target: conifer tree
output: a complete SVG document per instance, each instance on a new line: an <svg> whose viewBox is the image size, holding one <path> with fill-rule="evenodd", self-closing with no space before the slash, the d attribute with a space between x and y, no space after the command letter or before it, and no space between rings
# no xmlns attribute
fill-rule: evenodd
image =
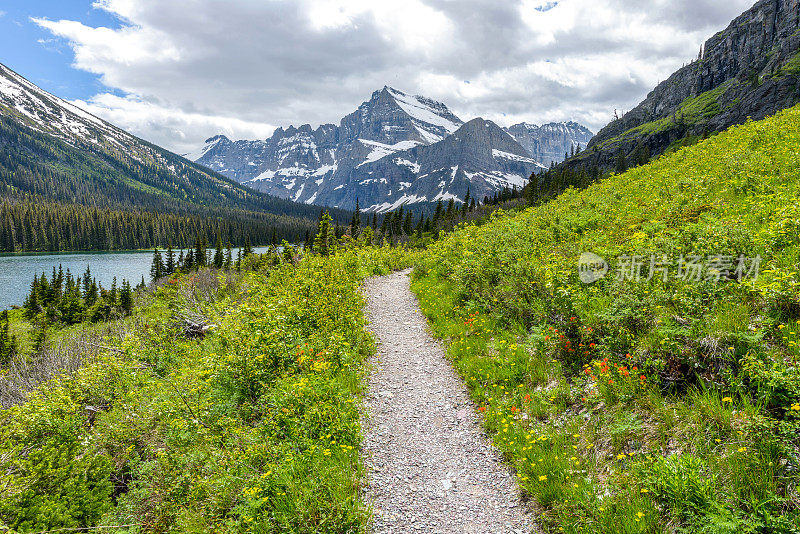
<svg viewBox="0 0 800 534"><path fill-rule="evenodd" d="M165 271L165 275L169 276L170 275L174 274L176 270L176 266L175 255L170 242L169 242L166 256Z"/></svg>
<svg viewBox="0 0 800 534"><path fill-rule="evenodd" d="M164 265L163 260L161 254L157 248L154 251L154 253L150 271L151 280L154 281L164 276Z"/></svg>
<svg viewBox="0 0 800 534"><path fill-rule="evenodd" d="M332 220L327 210L326 209L321 217L319 225L319 229L314 244L314 251L323 256L328 256L333 253L335 238L331 224Z"/></svg>
<svg viewBox="0 0 800 534"><path fill-rule="evenodd" d="M358 237L359 229L360 231L361 221L360 209L359 200L356 196L356 204L355 209L350 225L350 235L354 238Z"/></svg>
<svg viewBox="0 0 800 534"><path fill-rule="evenodd" d="M130 284L127 280L123 280L122 287L120 292L119 305L124 315L131 315L133 308L133 299L132 292Z"/></svg>
<svg viewBox="0 0 800 534"><path fill-rule="evenodd" d="M8 311L6 310L0 313L0 365L8 365L13 357L17 354L18 350L17 344L15 336L10 335Z"/></svg>
<svg viewBox="0 0 800 534"><path fill-rule="evenodd" d="M231 241L228 241L225 255L224 266L225 269L231 269L232 265L232 246L230 242Z"/></svg>
<svg viewBox="0 0 800 534"><path fill-rule="evenodd" d="M216 243L216 248L213 262L216 269L220 269L224 266L224 257L222 241L220 236L218 233Z"/></svg>

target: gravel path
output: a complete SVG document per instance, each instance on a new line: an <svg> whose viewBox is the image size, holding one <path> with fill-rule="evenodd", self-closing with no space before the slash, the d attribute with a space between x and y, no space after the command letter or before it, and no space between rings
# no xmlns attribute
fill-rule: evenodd
<svg viewBox="0 0 800 534"><path fill-rule="evenodd" d="M367 501L373 505L374 518L371 530L376 533L528 533L534 528L531 514L521 502L515 481L486 436L482 432L479 419L470 401L464 384L445 358L442 346L429 335L427 324L410 289L408 271L368 280L365 287L369 328L378 338L378 355L370 378L366 407L369 414L364 426L365 435L364 456L368 471Z"/></svg>

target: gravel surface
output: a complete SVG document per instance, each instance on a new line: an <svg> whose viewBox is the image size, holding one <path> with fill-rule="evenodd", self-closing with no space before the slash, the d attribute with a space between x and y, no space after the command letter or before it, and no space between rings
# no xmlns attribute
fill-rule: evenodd
<svg viewBox="0 0 800 534"><path fill-rule="evenodd" d="M479 418L468 396L465 385L445 358L441 344L430 336L426 321L411 290L407 271L368 280L365 287L369 328L378 338L378 355L373 364L366 404L364 459L368 469L367 502L372 504L374 516L371 531L377 533L529 533L535 527L530 512L520 500L519 491L514 479L481 429Z"/></svg>

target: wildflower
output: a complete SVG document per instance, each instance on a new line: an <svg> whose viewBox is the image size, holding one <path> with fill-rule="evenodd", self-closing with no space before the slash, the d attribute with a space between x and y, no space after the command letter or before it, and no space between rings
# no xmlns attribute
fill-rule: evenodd
<svg viewBox="0 0 800 534"><path fill-rule="evenodd" d="M542 475L538 477L539 481L545 481L547 480L547 476L546 475Z"/></svg>
<svg viewBox="0 0 800 534"><path fill-rule="evenodd" d="M747 447L742 447L738 449L739 454L740 453L743 453L747 451Z"/></svg>
<svg viewBox="0 0 800 534"><path fill-rule="evenodd" d="M526 394L524 398L525 402L530 402L531 400L531 398L529 394Z"/></svg>
<svg viewBox="0 0 800 534"><path fill-rule="evenodd" d="M724 402L731 403L733 399L731 397L727 396L722 398L722 402Z"/></svg>
<svg viewBox="0 0 800 534"><path fill-rule="evenodd" d="M791 410L794 411L800 411L800 403L793 403L791 406Z"/></svg>

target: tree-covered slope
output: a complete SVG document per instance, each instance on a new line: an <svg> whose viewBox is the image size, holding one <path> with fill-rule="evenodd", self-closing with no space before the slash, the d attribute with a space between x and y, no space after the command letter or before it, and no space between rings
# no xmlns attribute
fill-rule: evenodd
<svg viewBox="0 0 800 534"><path fill-rule="evenodd" d="M450 353L481 406L496 442L516 466L523 486L544 508L543 522L554 531L584 532L744 532L797 532L800 525L798 482L800 418L800 107L794 107L766 120L746 123L672 155L514 215L501 215L487 225L465 227L432 247L414 285L436 330L450 341ZM591 285L580 281L579 258L589 251L609 261L609 274ZM587 258L601 270L601 259Z"/></svg>
<svg viewBox="0 0 800 534"><path fill-rule="evenodd" d="M0 65L0 221L0 250L41 250L103 248L137 248L162 245L171 239L176 245L192 242L196 232L221 233L225 240L242 243L247 235L255 242L267 242L274 232L283 239L298 240L315 227L318 210L247 189L212 171L132 136L39 89L8 69Z"/></svg>

